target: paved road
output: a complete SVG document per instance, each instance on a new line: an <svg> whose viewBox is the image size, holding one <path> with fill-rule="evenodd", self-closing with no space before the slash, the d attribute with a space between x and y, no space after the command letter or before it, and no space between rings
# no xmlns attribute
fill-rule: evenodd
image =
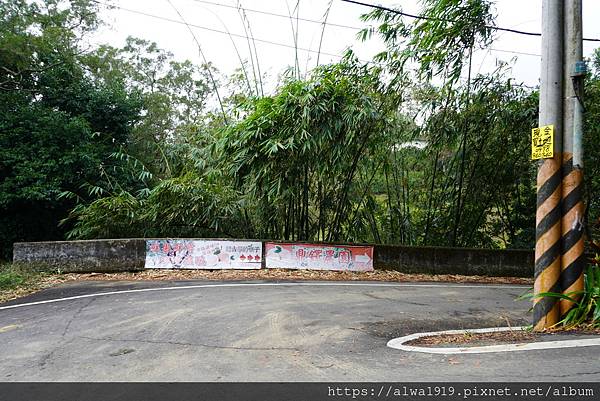
<svg viewBox="0 0 600 401"><path fill-rule="evenodd" d="M153 291L124 292L7 309L0 308L0 381L347 381L433 381L437 380L550 381L600 381L600 347L546 350L491 354L447 356L404 352L385 347L388 339L415 332L448 329L502 326L527 324L529 303L514 299L527 288L514 286L430 284L340 283L253 283L249 285L194 281L170 283L91 282L70 284L42 292L12 304L102 292L149 289ZM560 371L552 370L560 360Z"/></svg>

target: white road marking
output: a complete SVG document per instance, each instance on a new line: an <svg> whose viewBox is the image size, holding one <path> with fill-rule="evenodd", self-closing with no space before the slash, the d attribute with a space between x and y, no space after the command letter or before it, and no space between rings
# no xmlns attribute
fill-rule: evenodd
<svg viewBox="0 0 600 401"><path fill-rule="evenodd" d="M0 327L0 334L3 333L17 329L23 326L16 324L12 324L14 325L3 326L5 327Z"/></svg>
<svg viewBox="0 0 600 401"><path fill-rule="evenodd" d="M529 343L508 344L498 345L467 347L451 348L410 346L404 344L410 341L420 338L446 334L490 333L492 332L521 331L525 329L525 325L520 327L513 327L491 328L464 330L452 330L433 332L417 333L390 340L387 344L388 347L404 351L446 355L455 354L474 354L500 352L525 351L534 350L596 346L600 346L600 338L594 338L574 340L544 341Z"/></svg>
<svg viewBox="0 0 600 401"><path fill-rule="evenodd" d="M167 291L206 288L235 287L265 287L284 286L291 287L295 286L368 287L453 288L467 289L474 288L515 289L523 289L527 286L503 285L420 284L400 283L342 283L338 282L326 283L290 282L292 283L225 283L164 287L114 291L87 294L5 306L1 306L0 310L12 309L96 297L124 294L160 291ZM455 334L478 333L497 332L513 330L524 330L526 327L505 327L503 328L494 328L463 330L452 330L436 332L418 333L390 340L387 344L388 347L400 350L436 354L468 354L500 352L536 350L544 349L595 346L600 345L600 338L574 340L548 341L532 343L510 344L474 347L450 348L419 347L404 345L408 341L423 337L444 334Z"/></svg>
<svg viewBox="0 0 600 401"><path fill-rule="evenodd" d="M133 293L180 290L204 288L235 287L260 287L283 286L344 286L351 287L355 286L372 287L411 287L434 288L460 288L464 289L475 288L516 289L526 289L526 286L504 285L472 285L450 284L436 284L384 283L342 283L338 282L326 283L291 282L289 283L229 283L209 284L167 287L149 288L115 291L96 293L60 298L4 306L0 306L0 310L12 309L16 308L54 303L73 300L114 295Z"/></svg>

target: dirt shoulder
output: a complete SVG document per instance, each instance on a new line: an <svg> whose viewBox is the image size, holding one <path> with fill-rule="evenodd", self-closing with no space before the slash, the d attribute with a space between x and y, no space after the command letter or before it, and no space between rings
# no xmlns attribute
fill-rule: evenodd
<svg viewBox="0 0 600 401"><path fill-rule="evenodd" d="M371 281L394 282L439 282L489 284L515 284L532 285L533 280L526 278L446 275L407 274L394 271L348 272L273 269L263 269L259 270L147 270L139 272L121 273L82 273L54 274L42 273L28 277L26 281L10 288L0 289L0 302L4 302L25 296L43 289L64 283L80 281L181 281L189 280L241 281L252 280L281 281L299 281L303 280L322 281Z"/></svg>

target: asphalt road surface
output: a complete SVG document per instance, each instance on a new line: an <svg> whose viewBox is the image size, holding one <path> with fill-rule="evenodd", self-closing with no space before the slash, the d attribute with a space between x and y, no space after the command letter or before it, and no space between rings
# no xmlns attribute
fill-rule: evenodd
<svg viewBox="0 0 600 401"><path fill-rule="evenodd" d="M386 342L392 338L416 332L529 324L529 302L515 300L527 287L496 285L370 283L261 283L174 282L173 283L85 282L64 285L0 306L0 381L555 381L600 381L600 346L472 355L437 355L400 351L386 347ZM5 306L106 292L116 293L10 308Z"/></svg>

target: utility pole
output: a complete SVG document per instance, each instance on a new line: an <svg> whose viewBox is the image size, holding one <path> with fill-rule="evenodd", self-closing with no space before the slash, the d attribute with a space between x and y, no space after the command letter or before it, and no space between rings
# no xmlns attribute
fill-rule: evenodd
<svg viewBox="0 0 600 401"><path fill-rule="evenodd" d="M559 319L559 306L556 297L537 297L537 294L549 292L560 293L561 249L562 148L563 72L563 0L542 0L542 53L541 81L539 101L539 127L552 125L554 129L553 156L542 160L538 165L537 186L535 269L533 322L534 330L538 331L556 324Z"/></svg>
<svg viewBox="0 0 600 401"><path fill-rule="evenodd" d="M585 67L583 60L582 37L582 0L564 0L564 79L563 83L564 91L563 116L564 129L563 134L562 229L562 249L560 282L563 294L578 299L580 295L574 296L573 292L583 290L584 285L583 272L585 264L584 247L584 206L582 197L583 187L583 161L582 136L583 94ZM560 302L560 316L564 317L574 304L563 298Z"/></svg>
<svg viewBox="0 0 600 401"><path fill-rule="evenodd" d="M586 71L582 48L582 0L542 0L542 56L539 127L545 127L547 133L552 131L545 126L553 126L553 154L538 164L536 230L534 301L534 330L540 331L555 324L568 313L573 306L573 302L553 296L537 296L543 293L561 293L577 300L580 296L573 293L583 291L584 282L583 273L585 264L584 249L584 207L582 198L583 186L583 151L582 146L583 124L583 84Z"/></svg>

